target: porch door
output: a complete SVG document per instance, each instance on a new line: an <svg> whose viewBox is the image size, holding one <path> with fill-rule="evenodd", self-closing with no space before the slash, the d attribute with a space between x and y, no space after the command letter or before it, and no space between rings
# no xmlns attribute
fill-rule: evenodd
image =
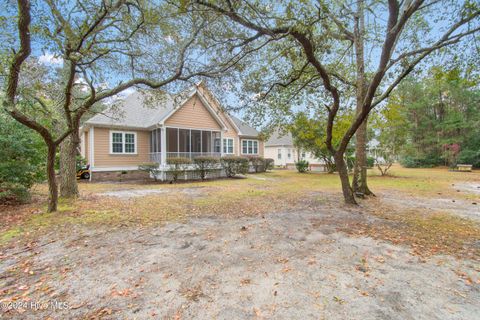
<svg viewBox="0 0 480 320"><path fill-rule="evenodd" d="M202 151L203 153L207 153L209 156L212 152L212 132L210 131L202 131Z"/></svg>

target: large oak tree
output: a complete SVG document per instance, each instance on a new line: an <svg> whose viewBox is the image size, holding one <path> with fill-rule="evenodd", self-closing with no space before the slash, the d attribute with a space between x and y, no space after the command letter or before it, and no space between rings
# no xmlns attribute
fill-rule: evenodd
<svg viewBox="0 0 480 320"><path fill-rule="evenodd" d="M213 76L228 69L236 60L234 56L223 64L210 65L208 60L202 58L206 49L204 37L200 44L199 35L205 27L205 22L200 15L193 16L164 1L152 2L137 0L132 1L80 0L66 2L58 0L37 1L33 7L29 0L19 0L16 8L18 23L13 30L17 35L12 44L8 42L1 43L2 52L14 52L7 60L5 88L6 96L2 106L14 119L40 134L48 147L47 166L49 190L48 212L55 211L57 206L58 192L54 166L57 150L62 141L61 189L64 196L77 196L75 158L80 141L79 130L82 119L97 104L107 101L128 88L161 88L178 81L187 81L197 76ZM41 51L48 53L56 59L62 60L63 64L58 77L50 75L49 81L30 76L27 58L36 59Z"/></svg>
<svg viewBox="0 0 480 320"><path fill-rule="evenodd" d="M263 50L258 52L242 75L244 83L241 89L252 97L245 100L253 114L270 116L284 113L277 110L289 111L291 105L321 107L327 115L327 123L325 129L325 143L336 164L339 174L345 201L352 204L356 203L344 158L344 154L351 140L360 128L357 140L359 161L356 171L355 187L367 194L365 159L366 121L371 111L385 100L406 76L416 69L426 58L442 49L464 43L464 39L475 35L480 29L478 3L467 1L432 0L342 1L280 1L273 4L257 1L218 1L198 0L193 2L191 8L200 12L210 11L214 15L223 17L226 25L237 28L238 36L231 38L230 50L238 50L242 47L263 46ZM341 110L350 108L355 104L356 114L343 134L338 145L333 145L332 136Z"/></svg>

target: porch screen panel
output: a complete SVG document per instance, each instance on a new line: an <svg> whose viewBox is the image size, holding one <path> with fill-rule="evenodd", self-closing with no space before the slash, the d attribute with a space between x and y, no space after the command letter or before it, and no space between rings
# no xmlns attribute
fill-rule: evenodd
<svg viewBox="0 0 480 320"><path fill-rule="evenodd" d="M177 152L178 150L178 129L174 128L167 128L166 131L167 148L167 152Z"/></svg>
<svg viewBox="0 0 480 320"><path fill-rule="evenodd" d="M161 152L161 131L160 129L156 129L152 131L151 130L150 148L150 152L154 153Z"/></svg>
<svg viewBox="0 0 480 320"><path fill-rule="evenodd" d="M209 131L202 131L202 152L206 153L207 152L209 153L213 151L212 148L212 133Z"/></svg>
<svg viewBox="0 0 480 320"><path fill-rule="evenodd" d="M214 152L219 153L221 152L221 136L220 132L213 132L212 135L214 147L213 150Z"/></svg>
<svg viewBox="0 0 480 320"><path fill-rule="evenodd" d="M188 129L179 129L179 152L190 152L189 145L190 147L190 130Z"/></svg>
<svg viewBox="0 0 480 320"><path fill-rule="evenodd" d="M199 130L192 130L191 133L192 137L191 138L191 144L192 150L190 151L198 153L202 152L201 147L201 131Z"/></svg>
<svg viewBox="0 0 480 320"><path fill-rule="evenodd" d="M154 140L155 136L155 130L154 130L150 132L150 151L151 153L155 152L155 144Z"/></svg>

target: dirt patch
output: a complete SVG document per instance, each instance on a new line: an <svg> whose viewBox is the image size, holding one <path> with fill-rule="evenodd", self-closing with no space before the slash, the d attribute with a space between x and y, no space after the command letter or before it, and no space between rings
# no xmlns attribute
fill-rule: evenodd
<svg viewBox="0 0 480 320"><path fill-rule="evenodd" d="M262 176L258 176L254 174L252 174L248 176L248 178L256 180L265 181L276 181L277 179L269 177Z"/></svg>
<svg viewBox="0 0 480 320"><path fill-rule="evenodd" d="M98 194L102 196L117 197L123 199L127 199L152 195L164 194L175 193L182 193L189 196L198 196L202 194L202 187L195 187L193 188L166 188L160 189L162 188L150 189L133 189L117 190L100 193Z"/></svg>
<svg viewBox="0 0 480 320"><path fill-rule="evenodd" d="M475 183L463 182L465 183L460 183L452 184L452 188L454 188L458 190L465 191L470 193L475 194L480 196L480 182Z"/></svg>
<svg viewBox="0 0 480 320"><path fill-rule="evenodd" d="M436 198L414 197L397 192L390 192L388 193L381 193L379 196L383 203L387 203L391 205L395 205L396 207L406 209L410 208L414 209L423 210L427 212L444 212L465 218L471 219L480 223L480 201L472 200L469 201L452 197L450 196L442 198Z"/></svg>
<svg viewBox="0 0 480 320"><path fill-rule="evenodd" d="M52 318L57 319L94 317L107 319L134 318L140 319L161 318L231 319L270 318L385 319L439 319L476 319L480 311L480 291L479 266L472 261L440 256L427 259L412 255L407 247L393 245L366 237L350 237L336 230L347 221L368 221L375 218L344 209L276 213L254 217L193 219L185 223L170 223L163 227L145 228L119 228L97 229L78 227L64 239L52 241L50 235L45 235L29 250L18 254L20 248L12 248L4 252L0 266L0 299L5 303L12 299L48 302L54 300L68 303L68 309L11 311L4 313L5 318L22 319Z"/></svg>

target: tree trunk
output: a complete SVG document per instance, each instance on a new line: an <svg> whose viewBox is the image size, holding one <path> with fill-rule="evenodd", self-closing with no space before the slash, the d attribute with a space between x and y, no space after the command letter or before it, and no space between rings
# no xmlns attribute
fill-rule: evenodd
<svg viewBox="0 0 480 320"><path fill-rule="evenodd" d="M79 194L76 176L76 158L80 141L78 130L74 130L70 136L64 140L60 148L60 196L68 198L74 198L79 196Z"/></svg>
<svg viewBox="0 0 480 320"><path fill-rule="evenodd" d="M358 115L361 112L364 107L364 103L366 92L365 65L364 54L364 39L365 33L364 10L364 0L359 0L357 3L357 12L355 20L354 33L355 54L357 70L356 91L356 111ZM368 116L359 127L355 135L356 143L354 172L352 182L352 187L354 191L369 195L373 194L369 189L367 183L367 154L366 150L367 140L367 128Z"/></svg>
<svg viewBox="0 0 480 320"><path fill-rule="evenodd" d="M359 192L368 195L373 195L368 186L367 181L367 151L366 147L367 143L367 118L360 126L357 131L356 134L355 162L353 179L352 183L352 187L355 192Z"/></svg>
<svg viewBox="0 0 480 320"><path fill-rule="evenodd" d="M356 205L357 203L355 199L353 191L350 185L349 177L348 174L348 170L342 153L337 152L334 157L335 162L338 173L341 181L342 189L343 194L345 203L350 204Z"/></svg>
<svg viewBox="0 0 480 320"><path fill-rule="evenodd" d="M331 160L331 158L325 157L323 157L323 160L325 163L327 171L329 174L333 174L335 170L335 166L334 161Z"/></svg>
<svg viewBox="0 0 480 320"><path fill-rule="evenodd" d="M53 212L57 211L58 197L58 189L55 174L55 159L57 146L52 142L47 142L48 151L47 158L47 176L49 191L48 207L47 212Z"/></svg>

